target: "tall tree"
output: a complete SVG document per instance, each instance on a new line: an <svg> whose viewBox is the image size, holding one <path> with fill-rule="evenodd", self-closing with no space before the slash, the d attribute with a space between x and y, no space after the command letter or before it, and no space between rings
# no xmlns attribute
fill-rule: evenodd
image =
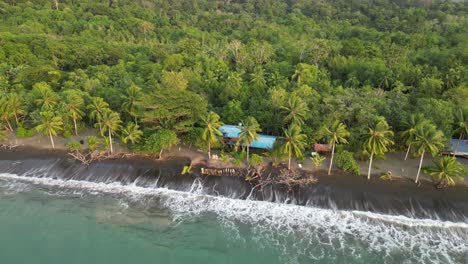
<svg viewBox="0 0 468 264"><path fill-rule="evenodd" d="M130 116L134 118L134 120L135 124L139 124L137 119L139 111L141 100L142 102L142 95L141 88L135 85L131 85L131 86L127 88L124 97L125 101L122 105L122 107Z"/></svg>
<svg viewBox="0 0 468 264"><path fill-rule="evenodd" d="M0 98L0 119L6 123L6 127L5 128L10 131L14 131L13 130L10 120L14 117L11 105L10 105L7 97L4 97Z"/></svg>
<svg viewBox="0 0 468 264"><path fill-rule="evenodd" d="M462 139L464 139L467 134L468 136L468 109L466 110L459 109L456 113L455 120L455 132L459 134L459 139L455 148L454 153L458 152L459 145Z"/></svg>
<svg viewBox="0 0 468 264"><path fill-rule="evenodd" d="M222 136L222 134L219 130L219 127L222 126L222 122L220 122L220 118L219 115L214 112L209 112L206 116L202 117L202 121L204 128L202 136L203 140L207 142L208 144L208 156L210 160L211 158L211 143L217 142L216 141L218 136Z"/></svg>
<svg viewBox="0 0 468 264"><path fill-rule="evenodd" d="M443 141L444 143L444 135L441 131L436 129L436 127L432 124L424 124L424 125L417 127L416 134L416 138L413 145L415 149L416 154L421 155L420 163L418 169L417 175L414 183L418 183L424 157L425 153L428 152L433 156L437 155L440 149L444 146Z"/></svg>
<svg viewBox="0 0 468 264"><path fill-rule="evenodd" d="M68 116L72 119L74 126L75 135L78 135L78 127L77 122L82 119L85 113L82 109L84 105L84 100L82 96L79 91L75 90L68 90L64 92L65 94L65 107L68 112L65 114Z"/></svg>
<svg viewBox="0 0 468 264"><path fill-rule="evenodd" d="M389 126L384 118L379 118L374 125L368 128L368 132L365 135L366 139L364 143L364 149L370 153L370 158L368 172L368 179L370 179L371 168L374 155L382 155L388 151L388 147L393 144L392 138L394 134L390 129Z"/></svg>
<svg viewBox="0 0 468 264"><path fill-rule="evenodd" d="M113 154L113 148L112 135L116 133L121 127L122 122L118 113L114 112L111 110L105 110L103 113L101 123L102 121L101 134L104 134L106 131L108 134L110 150L110 153Z"/></svg>
<svg viewBox="0 0 468 264"><path fill-rule="evenodd" d="M335 149L336 144L346 144L348 143L347 138L350 134L347 130L345 125L339 121L337 119L332 125L328 127L324 127L323 130L322 134L328 139L328 143L331 148L332 146L332 153L328 173L329 176L331 173L332 166L334 157Z"/></svg>
<svg viewBox="0 0 468 264"><path fill-rule="evenodd" d="M57 136L58 132L62 131L63 129L63 122L60 116L56 116L53 112L49 111L45 111L47 112L41 112L39 116L37 121L38 125L35 127L38 132L43 135L48 135L50 139L51 143L53 149L55 149L55 145L54 143L53 136Z"/></svg>
<svg viewBox="0 0 468 264"><path fill-rule="evenodd" d="M295 124L299 126L303 125L306 118L309 111L306 102L305 102L299 97L295 95L292 95L288 100L286 104L287 105L282 106L281 108L284 114L286 115L284 120L288 123L291 124Z"/></svg>
<svg viewBox="0 0 468 264"><path fill-rule="evenodd" d="M19 124L19 118L26 113L24 107L24 102L20 95L19 95L16 93L11 93L9 94L8 95L8 104L12 115L14 116L16 125L18 128Z"/></svg>
<svg viewBox="0 0 468 264"><path fill-rule="evenodd" d="M102 131L102 118L105 111L109 110L109 103L105 102L103 98L99 97L92 97L91 99L91 103L86 108L90 111L89 114L90 119L96 121L99 127L99 130Z"/></svg>
<svg viewBox="0 0 468 264"><path fill-rule="evenodd" d="M405 128L405 130L401 132L401 138L403 139L404 143L407 147L406 155L405 156L405 160L407 160L411 147L411 146L414 142L416 138L416 131L418 126L421 126L429 122L422 114L413 114L408 117L408 118L403 124Z"/></svg>
<svg viewBox="0 0 468 264"><path fill-rule="evenodd" d="M51 111L58 104L59 100L59 98L57 94L52 90L48 84L44 83L40 82L42 83L38 83L33 86L33 90L36 94L36 98L34 101L41 109L41 111Z"/></svg>
<svg viewBox="0 0 468 264"><path fill-rule="evenodd" d="M249 116L244 121L241 128L241 131L238 137L239 137L237 144L242 144L245 148L246 146L247 154L247 163L249 163L249 152L250 146L254 140L258 138L258 132L262 132L260 126L255 118L251 116Z"/></svg>
<svg viewBox="0 0 468 264"><path fill-rule="evenodd" d="M293 154L297 158L302 157L302 152L304 148L306 140L306 135L302 133L301 129L297 124L293 124L287 129L283 129L285 135L280 139L284 141L282 145L282 152L288 156L288 170L292 169L291 168L291 161Z"/></svg>
<svg viewBox="0 0 468 264"><path fill-rule="evenodd" d="M440 159L434 163L434 165L427 168L426 172L430 175L438 179L439 182L437 184L438 187L453 186L455 185L455 179L463 180L464 176L467 172L463 165L456 161L455 157L444 156Z"/></svg>

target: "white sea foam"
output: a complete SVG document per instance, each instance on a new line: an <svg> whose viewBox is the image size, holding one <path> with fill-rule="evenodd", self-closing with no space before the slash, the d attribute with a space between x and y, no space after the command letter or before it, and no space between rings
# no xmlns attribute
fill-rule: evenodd
<svg viewBox="0 0 468 264"><path fill-rule="evenodd" d="M314 259L330 258L331 254L338 256L366 257L372 252L387 256L379 261L385 263L462 263L468 259L468 223L460 222L447 222L430 219L415 219L403 216L386 215L369 212L334 210L249 200L241 200L205 195L201 181L195 179L190 193L160 188L146 188L133 185L123 185L117 182L108 184L82 181L17 176L12 174L0 174L0 179L50 186L57 186L103 193L117 193L134 197L150 195L159 197L164 206L170 209L175 221L202 216L207 213L213 213L231 229L234 223L246 224L250 226L254 239L261 245L266 242L273 243L288 256L301 255ZM285 259L291 263L298 262L297 259ZM299 250L290 255L291 248Z"/></svg>

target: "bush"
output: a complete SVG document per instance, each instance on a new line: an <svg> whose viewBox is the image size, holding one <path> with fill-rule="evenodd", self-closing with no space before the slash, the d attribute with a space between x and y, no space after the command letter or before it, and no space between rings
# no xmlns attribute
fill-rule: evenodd
<svg viewBox="0 0 468 264"><path fill-rule="evenodd" d="M255 166L260 164L263 163L263 158L260 156L256 154L253 154L250 159L250 165Z"/></svg>
<svg viewBox="0 0 468 264"><path fill-rule="evenodd" d="M178 143L178 139L176 134L174 131L165 129L161 129L154 133L145 140L145 143L143 149L146 152L152 154L159 154L161 159L162 152L163 150L168 149L172 146Z"/></svg>
<svg viewBox="0 0 468 264"><path fill-rule="evenodd" d="M95 136L88 136L86 140L88 145L89 150L93 152L94 151L98 148L100 143L99 139Z"/></svg>
<svg viewBox="0 0 468 264"><path fill-rule="evenodd" d="M326 158L322 156L317 153L315 156L311 157L311 159L315 167L320 167L320 166Z"/></svg>
<svg viewBox="0 0 468 264"><path fill-rule="evenodd" d="M34 134L34 132L31 128L30 130L26 129L23 127L18 127L16 131L16 137L19 138L23 138L32 137Z"/></svg>
<svg viewBox="0 0 468 264"><path fill-rule="evenodd" d="M70 131L67 130L63 132L62 136L66 139L70 139L72 135Z"/></svg>
<svg viewBox="0 0 468 264"><path fill-rule="evenodd" d="M360 171L359 166L352 153L348 151L344 151L337 153L335 156L335 162L336 166L344 171L352 173L356 175L360 175Z"/></svg>
<svg viewBox="0 0 468 264"><path fill-rule="evenodd" d="M81 145L80 143L76 141L74 141L67 143L66 146L67 147L69 151L77 151L81 150Z"/></svg>

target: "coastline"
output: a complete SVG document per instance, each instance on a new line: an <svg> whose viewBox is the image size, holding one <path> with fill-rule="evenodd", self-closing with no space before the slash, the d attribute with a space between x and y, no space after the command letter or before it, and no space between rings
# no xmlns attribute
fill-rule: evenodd
<svg viewBox="0 0 468 264"><path fill-rule="evenodd" d="M419 186L415 185L410 179L400 178L391 181L379 180L374 178L369 181L364 177L349 174L335 169L332 175L328 176L326 170L319 169L312 172L317 181L314 185L318 186L325 189L330 188L338 192L350 192L354 194L371 195L376 195L389 198L416 199L448 201L455 203L468 203L468 189L463 185L458 185L443 189L436 189L432 183L424 178ZM190 159L189 155L184 156L182 152L179 156L166 155L166 159L160 160L154 159L150 157L136 155L127 157L113 158L94 162L107 165L131 166L140 169L147 169L156 168L171 169L176 174L182 172L181 168L193 163L193 168L192 173L194 177L202 177L207 179L214 178L240 178L231 176L217 176L201 175L200 169L211 165L204 160L200 160L195 163ZM4 160L19 161L32 159L37 160L44 160L61 159L73 161L66 150L58 150L40 149L28 146L20 146L10 150L6 149L0 149L0 160ZM305 190L311 186L304 186Z"/></svg>

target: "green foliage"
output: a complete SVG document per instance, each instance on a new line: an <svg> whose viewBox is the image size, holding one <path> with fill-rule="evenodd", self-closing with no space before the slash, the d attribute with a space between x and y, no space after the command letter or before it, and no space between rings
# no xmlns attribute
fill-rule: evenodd
<svg viewBox="0 0 468 264"><path fill-rule="evenodd" d="M438 180L438 187L453 186L456 184L455 180L458 179L463 181L464 177L467 175L468 171L463 165L458 162L455 157L444 156L440 159L434 162L434 165L429 167L425 169L425 173L427 173L433 177L433 178Z"/></svg>
<svg viewBox="0 0 468 264"><path fill-rule="evenodd" d="M393 175L391 171L386 171L388 172L382 172L380 177L379 178L380 180L391 181L393 180Z"/></svg>
<svg viewBox="0 0 468 264"><path fill-rule="evenodd" d="M191 169L192 169L191 165L189 166L184 166L182 171L181 174L182 175L189 174L191 173Z"/></svg>
<svg viewBox="0 0 468 264"><path fill-rule="evenodd" d="M255 166L263 163L263 159L260 155L254 154L253 154L250 159L250 165Z"/></svg>
<svg viewBox="0 0 468 264"><path fill-rule="evenodd" d="M70 139L72 137L72 133L68 130L64 130L62 134L63 138L68 139Z"/></svg>
<svg viewBox="0 0 468 264"><path fill-rule="evenodd" d="M34 130L32 129L27 129L21 126L17 128L16 133L16 137L19 138L26 138L34 136Z"/></svg>
<svg viewBox="0 0 468 264"><path fill-rule="evenodd" d="M220 156L219 158L222 162L227 164L231 162L232 158L229 154L221 153L220 152Z"/></svg>
<svg viewBox="0 0 468 264"><path fill-rule="evenodd" d="M95 136L88 136L86 139L86 140L89 150L93 152L99 148L100 143L99 139Z"/></svg>
<svg viewBox="0 0 468 264"><path fill-rule="evenodd" d="M322 163L326 160L326 158L318 154L317 154L312 157L311 158L312 161L315 167L320 167Z"/></svg>
<svg viewBox="0 0 468 264"><path fill-rule="evenodd" d="M352 173L359 176L360 174L360 170L359 166L352 153L348 151L342 151L338 153L337 152L335 158L336 166L344 171Z"/></svg>
<svg viewBox="0 0 468 264"><path fill-rule="evenodd" d="M207 148L206 143L202 138L202 136L204 129L199 127L193 127L182 136L181 141L184 145L194 146L199 149L206 150Z"/></svg>
<svg viewBox="0 0 468 264"><path fill-rule="evenodd" d="M68 143L67 142L66 147L67 147L69 151L78 151L82 149L81 144L77 141L72 141Z"/></svg>
<svg viewBox="0 0 468 264"><path fill-rule="evenodd" d="M165 129L161 129L153 133L145 140L143 148L143 151L152 154L158 154L161 156L162 151L168 149L174 145L177 144L178 140L176 133L174 131Z"/></svg>

